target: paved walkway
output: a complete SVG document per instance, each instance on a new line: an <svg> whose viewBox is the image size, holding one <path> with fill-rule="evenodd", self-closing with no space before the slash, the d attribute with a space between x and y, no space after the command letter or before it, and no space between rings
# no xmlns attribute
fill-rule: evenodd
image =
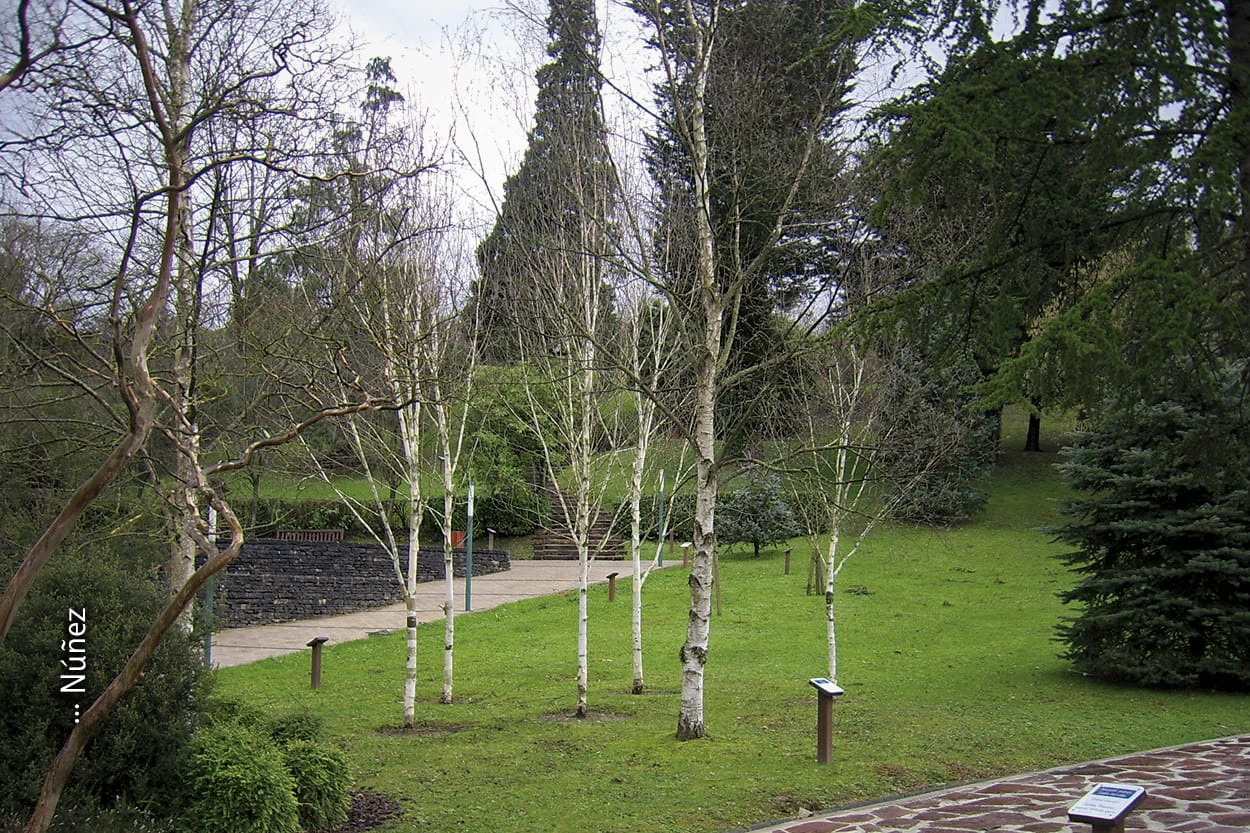
<svg viewBox="0 0 1250 833"><path fill-rule="evenodd" d="M405 605L401 602L381 608L355 613L274 624L222 630L213 635L212 661L213 667L227 667L305 650L308 642L317 637L326 636L331 644L364 638L370 634L405 628ZM575 589L578 585L578 565L576 561L525 560L512 562L511 569L501 573L473 577L471 591L472 611L480 611L510 602ZM418 583L417 610L419 623L441 620L446 593L445 581ZM598 560L591 563L590 583L607 583L609 573L619 573L618 592L628 595L633 562ZM465 580L455 580L455 608L458 614L465 610ZM675 563L670 559L665 566L671 566Z"/></svg>
<svg viewBox="0 0 1250 833"><path fill-rule="evenodd" d="M968 833L975 831L1000 831L1004 833L1072 833L1091 830L1091 826L1067 821L1067 810L1097 783L1122 783L1143 786L1148 796L1128 815L1124 833L1140 830L1162 833L1245 833L1250 830L1250 734L1162 749L850 807L793 820L751 828L760 833Z"/></svg>

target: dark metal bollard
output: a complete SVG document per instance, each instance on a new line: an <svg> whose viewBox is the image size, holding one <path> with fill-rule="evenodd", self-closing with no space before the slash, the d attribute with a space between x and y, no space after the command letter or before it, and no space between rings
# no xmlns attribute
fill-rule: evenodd
<svg viewBox="0 0 1250 833"><path fill-rule="evenodd" d="M607 575L609 583L609 595L608 602L614 602L616 598L616 580L619 574L618 572L614 572Z"/></svg>
<svg viewBox="0 0 1250 833"><path fill-rule="evenodd" d="M822 764L830 764L832 760L833 712L834 699L845 691L826 678L813 678L808 683L818 690L817 763Z"/></svg>
<svg viewBox="0 0 1250 833"><path fill-rule="evenodd" d="M317 689L320 687L322 647L328 641L328 637L321 636L315 638L306 644L312 648L311 681L311 689Z"/></svg>

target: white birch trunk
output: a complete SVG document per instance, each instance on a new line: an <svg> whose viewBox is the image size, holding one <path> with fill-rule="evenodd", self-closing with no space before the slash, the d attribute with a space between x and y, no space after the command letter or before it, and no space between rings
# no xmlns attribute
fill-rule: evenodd
<svg viewBox="0 0 1250 833"><path fill-rule="evenodd" d="M593 427L595 371L593 366L595 346L591 338L583 338L580 347L580 420L575 463L577 472L576 519L574 527L579 558L579 600L577 694L576 716L585 717L588 713L588 597L590 558L589 546L591 473L590 466ZM597 272L592 269L587 270L587 290L584 294L586 320L593 323L599 297L591 281L597 282Z"/></svg>
<svg viewBox="0 0 1250 833"><path fill-rule="evenodd" d="M689 1L686 9L694 32L696 62L691 109L690 136L695 197L695 222L698 246L698 306L703 317L700 343L693 345L696 354L695 387L696 504L694 522L694 557L689 581L691 596L687 638L680 652L682 667L682 687L677 736L681 740L700 738L706 735L703 710L704 671L709 648L714 554L716 546L714 519L718 488L715 442L715 412L724 307L718 284L711 216L709 173L709 153L704 116L704 105L711 49L712 22L702 26Z"/></svg>
<svg viewBox="0 0 1250 833"><path fill-rule="evenodd" d="M444 501L444 542L445 597L443 606L444 614L444 631L443 676L440 703L450 705L453 701L455 619L454 543L452 539L452 524L450 519L454 506L452 487L447 481L451 478L446 476L444 486L445 490Z"/></svg>
<svg viewBox="0 0 1250 833"><path fill-rule="evenodd" d="M836 686L838 677L836 617L835 602L835 594L837 555L839 536L836 523L831 525L826 568L825 604L827 628L828 676Z"/></svg>
<svg viewBox="0 0 1250 833"><path fill-rule="evenodd" d="M646 689L643 662L642 623L642 601L643 579L641 571L640 542L633 541L633 567L631 604L632 674L631 693L642 694Z"/></svg>
<svg viewBox="0 0 1250 833"><path fill-rule="evenodd" d="M444 566L445 574L444 625L443 677L440 703L450 705L453 701L455 630L455 592L453 527L452 514L454 507L454 479L457 457L453 455L450 427L442 388L436 377L432 383L434 401L433 406L441 451L444 496L443 519ZM431 342L436 352L438 348L439 338L436 328L431 329ZM431 359L429 363L432 372L435 368L436 362Z"/></svg>
<svg viewBox="0 0 1250 833"><path fill-rule="evenodd" d="M641 536L641 505L642 486L649 435L649 413L640 413L640 425L631 472L630 491L631 532L630 546L633 565L631 605L632 669L633 677L631 688L633 694L642 694L645 690L642 642L642 591L644 581L641 556L642 541ZM663 542L662 530L660 532L661 547Z"/></svg>
<svg viewBox="0 0 1250 833"><path fill-rule="evenodd" d="M699 391L697 438L697 487L694 523L694 553L689 580L690 592L690 610L686 640L680 652L682 667L682 685L677 737L682 740L700 738L706 735L703 711L703 685L709 645L712 595L713 565L716 544L714 526L714 515L718 489L715 467L714 432L714 388L705 381L708 370L704 367ZM704 362L711 364L714 375L715 357L710 355Z"/></svg>
<svg viewBox="0 0 1250 833"><path fill-rule="evenodd" d="M407 568L403 581L406 616L406 647L403 710L403 726L411 729L415 724L415 713L417 670L417 646L418 626L416 592L419 556L419 532L423 511L419 477L420 469L418 458L420 433L420 405L415 403L402 407L399 411L399 421L407 478L409 482Z"/></svg>

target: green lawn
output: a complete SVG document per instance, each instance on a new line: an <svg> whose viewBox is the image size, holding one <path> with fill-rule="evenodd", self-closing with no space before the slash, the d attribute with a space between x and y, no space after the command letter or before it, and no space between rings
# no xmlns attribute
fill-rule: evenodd
<svg viewBox="0 0 1250 833"><path fill-rule="evenodd" d="M816 698L806 679L825 674L822 597L805 595L807 541L794 541L794 573L783 575L781 551L724 557L724 615L714 619L706 686L707 740L674 741L680 679L676 654L684 636L688 590L679 568L652 575L644 594L649 694L630 696L628 589L609 606L605 587L591 595L591 704L596 719L573 722L576 602L572 595L534 600L458 619L457 704L438 706L442 625L422 628L418 714L422 730L407 736L381 730L399 723L404 649L400 634L330 647L325 654L322 689L308 690L308 656L298 655L219 672L218 692L280 711L305 706L325 718L332 739L347 749L360 785L399 797L406 814L387 831L721 831L873 797L1241 732L1250 728L1250 697L1215 694L1147 691L1109 686L1078 676L1058 657L1052 629L1064 612L1054 594L1073 580L1055 556L1060 548L1036 529L1054 521L1053 499L1063 493L1050 468L1055 456L1009 453L995 478L992 501L976 522L956 529L881 528L843 574L839 593L842 697L836 709L834 765L815 764Z"/></svg>

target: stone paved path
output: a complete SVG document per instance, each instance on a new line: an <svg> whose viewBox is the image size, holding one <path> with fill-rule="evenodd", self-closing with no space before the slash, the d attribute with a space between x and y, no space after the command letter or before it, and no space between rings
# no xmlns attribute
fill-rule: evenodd
<svg viewBox="0 0 1250 833"><path fill-rule="evenodd" d="M214 634L212 644L213 667L226 667L307 650L307 642L316 637L327 636L331 644L364 638L370 634L404 628L406 620L405 605L401 602L384 607L355 613L273 624L223 630ZM509 571L472 578L471 605L474 613L514 601L575 589L578 585L578 563L574 561L513 561ZM417 594L418 621L423 623L442 619L447 586L441 581L419 583ZM612 573L617 573L622 603L628 604L633 562L596 560L590 564L590 583L604 583ZM465 579L457 578L454 590L457 614L464 611ZM666 561L666 567L681 566L679 559Z"/></svg>
<svg viewBox="0 0 1250 833"><path fill-rule="evenodd" d="M1132 783L1146 788L1147 796L1128 817L1124 831L1156 831L1160 833L1245 833L1250 830L1250 734L1169 748L956 787L818 814L810 817L751 828L761 833L970 833L974 831L1000 831L1004 833L1075 833L1092 830L1090 825L1068 822L1067 809L1099 782Z"/></svg>

